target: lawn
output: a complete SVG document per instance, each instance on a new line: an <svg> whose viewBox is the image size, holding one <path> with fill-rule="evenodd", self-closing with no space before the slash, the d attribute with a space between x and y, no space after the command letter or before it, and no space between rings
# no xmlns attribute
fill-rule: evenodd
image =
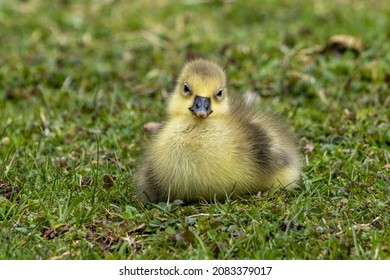
<svg viewBox="0 0 390 280"><path fill-rule="evenodd" d="M337 0L289 1L223 1L140 1L103 0L77 1L1 0L0 5L0 259L390 259L390 4L388 0L368 1ZM173 89L176 77L185 61L198 56L216 61L226 69L231 91L255 96L255 104L259 109L270 108L286 118L298 137L303 157L302 189L297 191L278 191L273 194L230 198L227 202L183 204L177 202L143 206L136 197L132 178L142 152L152 136L143 129L144 123L164 121L167 96ZM348 42L344 36L332 43L333 35L351 36Z"/></svg>

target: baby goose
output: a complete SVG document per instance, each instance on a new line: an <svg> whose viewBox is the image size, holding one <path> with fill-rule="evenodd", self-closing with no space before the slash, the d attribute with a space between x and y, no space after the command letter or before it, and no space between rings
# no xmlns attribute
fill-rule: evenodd
<svg viewBox="0 0 390 280"><path fill-rule="evenodd" d="M141 199L144 203L179 199L188 202L201 198L208 200L222 200L230 195L254 194L281 186L289 186L300 178L300 159L293 136L281 121L271 114L254 111L241 100L230 95L226 85L226 76L221 67L214 63L203 59L197 59L186 64L178 78L176 87L170 99L168 109L169 117L145 153L141 166L135 173L134 181Z"/></svg>

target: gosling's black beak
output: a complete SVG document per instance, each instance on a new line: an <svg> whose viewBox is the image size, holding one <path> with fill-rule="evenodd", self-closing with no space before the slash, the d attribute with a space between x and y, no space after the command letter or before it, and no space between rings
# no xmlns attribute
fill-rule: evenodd
<svg viewBox="0 0 390 280"><path fill-rule="evenodd" d="M196 96L193 104L189 109L194 115L200 118L205 118L212 113L211 108L211 102L210 98L204 97Z"/></svg>

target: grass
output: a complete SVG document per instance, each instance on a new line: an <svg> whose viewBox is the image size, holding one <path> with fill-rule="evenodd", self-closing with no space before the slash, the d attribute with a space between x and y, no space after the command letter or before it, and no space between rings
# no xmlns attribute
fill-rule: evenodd
<svg viewBox="0 0 390 280"><path fill-rule="evenodd" d="M390 171L390 32L390 5L385 1L286 1L182 1L72 1L4 0L0 5L0 259L390 259ZM146 122L164 120L166 100L181 66L186 59L199 55L215 60L226 68L231 90L237 92L254 92L260 97L259 106L270 107L288 119L299 138L305 163L302 191L292 192L279 191L265 197L249 196L229 199L226 203L203 203L187 205L176 203L142 206L134 195L132 175L144 147L151 137L141 131ZM335 34L345 34L363 40L365 47L356 51L320 51Z"/></svg>

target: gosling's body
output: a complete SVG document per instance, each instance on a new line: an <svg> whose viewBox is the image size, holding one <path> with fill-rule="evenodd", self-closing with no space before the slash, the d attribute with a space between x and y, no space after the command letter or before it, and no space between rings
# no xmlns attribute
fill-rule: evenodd
<svg viewBox="0 0 390 280"><path fill-rule="evenodd" d="M168 110L170 117L161 129L145 154L142 164L135 175L135 183L138 189L138 193L144 203L179 199L187 202L202 198L208 200L222 200L230 195L239 195L269 190L281 186L288 186L299 179L300 169L300 162L293 136L279 119L268 113L256 113L239 99L233 98L227 92L224 72L216 64L203 60L196 60L187 64L180 75L176 89L171 98ZM203 111L197 111L194 104L198 101L206 104Z"/></svg>

